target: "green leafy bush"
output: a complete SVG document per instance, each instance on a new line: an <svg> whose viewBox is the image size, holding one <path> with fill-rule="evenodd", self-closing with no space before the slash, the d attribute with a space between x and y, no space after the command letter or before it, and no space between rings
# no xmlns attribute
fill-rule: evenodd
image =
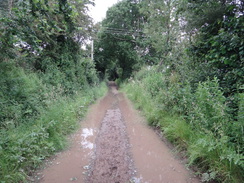
<svg viewBox="0 0 244 183"><path fill-rule="evenodd" d="M24 0L13 3L5 3L0 5L0 14L5 16L0 18L0 132L0 182L24 182L31 171L34 168L40 163L42 159L48 156L52 153L65 147L65 136L73 131L77 126L77 120L84 115L85 109L95 98L99 93L90 87L97 87L98 83L98 78L94 63L89 59L83 56L85 51L80 48L81 41L84 45L84 41L90 34L91 20L86 11L88 5L93 3L90 1L31 1Z"/></svg>
<svg viewBox="0 0 244 183"><path fill-rule="evenodd" d="M219 86L219 81L216 79L199 82L194 90L189 82L181 83L176 73L170 75L166 72L162 73L156 72L153 68L149 70L144 68L124 86L126 92L130 99L134 101L136 107L142 110L147 119L149 124L161 129L167 138L181 148L187 151L189 159L189 165L197 165L201 171L202 181L208 182L214 180L220 182L242 182L244 178L242 174L244 170L243 137L243 95L239 93L236 97L239 103L237 120L233 121L229 113L229 107L227 104L227 100Z"/></svg>
<svg viewBox="0 0 244 183"><path fill-rule="evenodd" d="M0 173L1 181L4 182L14 183L26 180L40 164L42 160L56 152L66 147L67 142L65 137L79 127L79 120L84 117L89 104L90 104L98 97L102 96L106 91L104 82L101 86L93 88L88 88L85 90L81 91L72 97L57 97L55 102L50 103L47 109L42 111L39 117L28 123L23 123L17 127L6 130L1 128L0 133Z"/></svg>
<svg viewBox="0 0 244 183"><path fill-rule="evenodd" d="M27 121L31 117L38 115L45 105L45 101L46 99L45 95L46 89L43 85L42 81L38 78L36 74L32 73L26 73L22 68L14 66L14 63L8 62L2 62L0 65L0 83L1 87L0 94L0 128L6 128L18 126L21 123Z"/></svg>
<svg viewBox="0 0 244 183"><path fill-rule="evenodd" d="M145 89L149 92L152 97L155 97L164 86L166 83L162 74L163 73L157 72L153 69L153 70L149 72L151 74L149 75L143 79L143 87L145 87Z"/></svg>
<svg viewBox="0 0 244 183"><path fill-rule="evenodd" d="M225 103L226 100L219 88L218 80L214 79L213 81L208 80L208 81L199 84L195 93L194 94L195 100L191 111L189 114L189 119L193 125L194 126L199 127L199 129L204 131L208 134L210 130L213 134L221 136L225 134L228 128L228 124L229 118L227 112L227 107Z"/></svg>

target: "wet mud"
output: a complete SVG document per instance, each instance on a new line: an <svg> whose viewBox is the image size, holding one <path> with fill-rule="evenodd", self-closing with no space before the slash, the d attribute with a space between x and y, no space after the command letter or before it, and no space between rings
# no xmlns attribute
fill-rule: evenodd
<svg viewBox="0 0 244 183"><path fill-rule="evenodd" d="M88 177L86 182L91 183L109 183L107 182L122 183L129 182L133 176L134 172L134 168L132 159L130 155L130 148L127 134L125 125L122 119L121 112L119 108L109 109L106 114L104 118L98 135L96 141L95 157L91 165L91 172L88 173Z"/></svg>
<svg viewBox="0 0 244 183"><path fill-rule="evenodd" d="M147 126L145 120L133 106L124 94L119 92L115 83L111 82L109 84L110 89L108 94L91 107L86 118L82 123L82 128L70 137L71 145L69 149L58 154L47 162L46 168L38 172L38 182L45 183L67 183L71 182L88 183L196 183L201 182L188 170L187 170L181 160L176 158L164 142L158 137L154 131Z"/></svg>

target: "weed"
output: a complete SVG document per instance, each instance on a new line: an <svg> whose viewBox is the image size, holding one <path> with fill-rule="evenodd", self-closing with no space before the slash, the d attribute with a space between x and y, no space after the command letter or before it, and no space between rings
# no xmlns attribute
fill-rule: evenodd
<svg viewBox="0 0 244 183"><path fill-rule="evenodd" d="M104 83L100 86L102 87L91 88L81 91L72 97L58 97L52 104L50 103L48 109L42 111L38 118L28 123L23 123L16 128L8 129L7 131L3 129L0 132L0 176L2 182L6 182L13 183L22 181L23 183L26 179L33 171L33 170L39 166L43 159L64 148L67 146L66 136L78 128L80 119L85 115L87 108L96 98L102 95L106 92L106 87Z"/></svg>
<svg viewBox="0 0 244 183"><path fill-rule="evenodd" d="M189 160L188 164L197 166L201 172L202 180L206 182L214 180L220 182L231 182L235 183L242 182L244 178L242 172L244 171L243 138L243 94L237 96L239 103L239 110L237 120L232 122L228 112L228 106L226 103L226 99L220 89L217 79L207 81L200 83L193 90L189 83L180 83L176 76L155 72L155 68L147 69L143 68L128 83L123 85L123 89L131 100L134 101L136 107L141 110L147 119L149 124L160 128L168 139L182 149L186 150Z"/></svg>

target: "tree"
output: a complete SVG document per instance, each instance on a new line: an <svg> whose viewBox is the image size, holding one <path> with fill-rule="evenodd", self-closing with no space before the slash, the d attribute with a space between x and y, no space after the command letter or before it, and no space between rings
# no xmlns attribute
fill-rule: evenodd
<svg viewBox="0 0 244 183"><path fill-rule="evenodd" d="M179 26L177 14L177 10L179 2L178 0L167 0L163 1L159 0L143 0L142 3L141 12L146 15L145 16L146 18L144 31L148 36L152 43L152 45L156 51L158 56L161 61L160 61L159 65L163 64L168 65L172 64L169 59L168 60L170 54L171 55L175 45L176 45L177 36L179 35Z"/></svg>
<svg viewBox="0 0 244 183"><path fill-rule="evenodd" d="M15 62L16 65L33 70L33 71L38 73L46 83L55 87L61 85L66 93L71 93L88 83L94 83L96 79L96 73L94 70L93 65L87 59L83 58L80 44L90 36L89 30L91 29L92 25L91 19L87 13L88 4L93 2L89 0L76 0L72 1L66 0L19 0L13 1L9 0L8 2L14 2L11 11L8 8L8 15L0 18L1 25L0 28L0 62ZM8 7L6 2L4 5L5 10Z"/></svg>
<svg viewBox="0 0 244 183"><path fill-rule="evenodd" d="M220 80L220 84L223 89L225 96L235 95L235 93L241 92L241 86L244 82L243 77L244 72L243 57L244 53L243 46L243 41L244 37L243 26L244 20L242 11L243 9L243 2L233 0L215 1L211 0L205 1L193 1L189 0L187 3L187 11L186 18L187 22L186 31L193 35L193 39L189 51L194 57L195 61L208 65L210 69L205 77L202 77L201 80L206 80L208 75L216 76Z"/></svg>
<svg viewBox="0 0 244 183"><path fill-rule="evenodd" d="M55 50L59 43L66 41L64 40L72 39L75 41L84 41L89 35L88 33L91 28L91 18L87 14L87 5L93 3L88 0L84 1L80 0L71 1L65 0L24 0L22 1L16 1L12 9L11 13L8 17L4 17L0 19L2 23L1 30L1 43L0 48L5 49L14 45L12 44L18 44L21 48L21 52L28 52L28 54L39 53L39 54L44 50Z"/></svg>
<svg viewBox="0 0 244 183"><path fill-rule="evenodd" d="M118 3L112 7L108 10L106 18L102 23L100 30L97 35L98 35L98 40L95 41L95 57L96 67L103 75L108 74L110 79L114 79L119 78L123 79L128 78L136 67L139 62L138 49L137 51L138 43L137 45L138 38L141 34L140 27L141 15L139 11L138 2L130 0L125 0Z"/></svg>

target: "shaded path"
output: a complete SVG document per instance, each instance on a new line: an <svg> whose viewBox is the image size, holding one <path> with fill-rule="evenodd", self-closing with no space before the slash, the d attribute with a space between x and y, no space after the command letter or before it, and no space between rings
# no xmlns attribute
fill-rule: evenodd
<svg viewBox="0 0 244 183"><path fill-rule="evenodd" d="M194 178L186 169L172 154L169 149L151 129L144 124L144 120L132 106L129 100L125 97L123 93L118 93L115 85L111 82L108 94L97 103L90 108L88 115L80 130L70 138L72 145L68 150L58 154L48 167L40 173L41 181L43 183L89 182L90 183L124 183L128 182L149 183L198 183L198 179Z"/></svg>

